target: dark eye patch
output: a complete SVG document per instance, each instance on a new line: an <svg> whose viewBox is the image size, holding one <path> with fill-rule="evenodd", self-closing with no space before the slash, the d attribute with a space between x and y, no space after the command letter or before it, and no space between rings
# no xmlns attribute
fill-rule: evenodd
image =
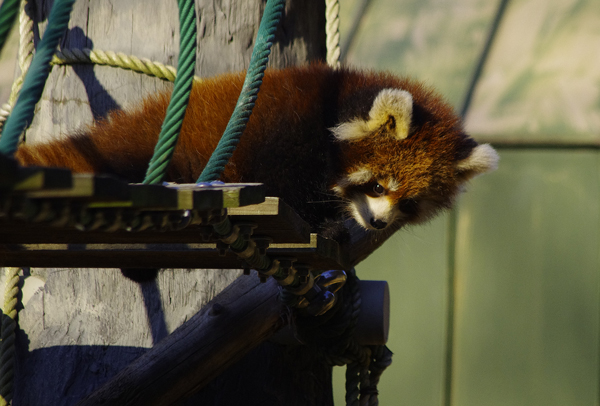
<svg viewBox="0 0 600 406"><path fill-rule="evenodd" d="M416 215L418 211L418 203L416 200L412 199L403 199L398 202L398 206L400 210L401 211L407 215L412 216Z"/></svg>
<svg viewBox="0 0 600 406"><path fill-rule="evenodd" d="M387 189L380 184L376 181L372 181L359 185L353 186L352 189L354 191L365 194L372 197L379 197L384 195L387 193Z"/></svg>

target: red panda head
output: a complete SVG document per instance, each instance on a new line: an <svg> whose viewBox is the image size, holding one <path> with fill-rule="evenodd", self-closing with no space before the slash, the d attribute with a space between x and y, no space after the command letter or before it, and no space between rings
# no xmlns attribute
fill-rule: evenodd
<svg viewBox="0 0 600 406"><path fill-rule="evenodd" d="M450 207L464 182L477 175L497 168L498 156L490 145L479 145L463 132L460 118L455 114L450 106L420 84L406 80L393 88L384 88L378 91L368 113L338 125L331 130L339 144L341 153L341 170L331 189L347 203L347 211L365 229L382 230L395 224L394 230L403 224L424 222L441 209Z"/></svg>

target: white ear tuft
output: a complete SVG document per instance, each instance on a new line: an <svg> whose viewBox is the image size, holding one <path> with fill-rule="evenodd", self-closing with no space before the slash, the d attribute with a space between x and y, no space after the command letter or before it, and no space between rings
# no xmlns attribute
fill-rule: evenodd
<svg viewBox="0 0 600 406"><path fill-rule="evenodd" d="M363 138L369 134L368 126L366 122L362 120L354 120L354 121L343 123L329 130L334 134L335 138L341 141L355 141Z"/></svg>
<svg viewBox="0 0 600 406"><path fill-rule="evenodd" d="M369 113L370 118L368 125L372 131L384 125L393 117L393 135L398 139L405 139L408 135L412 117L412 105L413 103L412 96L408 91L397 89L384 89L377 96Z"/></svg>
<svg viewBox="0 0 600 406"><path fill-rule="evenodd" d="M335 137L339 140L346 141L354 141L362 139L383 126L387 124L393 137L400 140L405 139L408 135L412 117L412 96L408 91L392 88L382 89L375 99L369 113L369 119L366 121L359 119L341 124L336 127L330 129Z"/></svg>
<svg viewBox="0 0 600 406"><path fill-rule="evenodd" d="M469 178L479 174L495 170L498 166L499 157L496 151L488 144L482 144L475 147L467 158L457 163L456 168L460 171L466 173Z"/></svg>

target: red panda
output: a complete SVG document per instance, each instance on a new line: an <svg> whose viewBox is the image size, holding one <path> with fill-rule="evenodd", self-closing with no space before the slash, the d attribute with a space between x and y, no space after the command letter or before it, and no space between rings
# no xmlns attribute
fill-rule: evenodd
<svg viewBox="0 0 600 406"><path fill-rule="evenodd" d="M494 169L499 158L490 145L479 145L464 132L460 119L443 99L419 82L385 73L364 72L347 68L335 69L321 64L266 71L254 110L238 146L220 179L225 182L260 182L266 185L267 195L282 197L318 232L336 234L340 230L330 231L349 217L365 229L377 233L394 231L406 223L422 223L441 209L450 207L465 181L478 174ZM137 107L127 111L114 111L93 126L74 135L44 144L26 144L17 149L16 158L21 164L65 167L74 171L113 174L132 182L142 182L164 118L170 94L157 94L149 97ZM223 75L194 85L176 149L168 173L168 181L190 183L196 180L213 151L229 120L242 87L244 73Z"/></svg>

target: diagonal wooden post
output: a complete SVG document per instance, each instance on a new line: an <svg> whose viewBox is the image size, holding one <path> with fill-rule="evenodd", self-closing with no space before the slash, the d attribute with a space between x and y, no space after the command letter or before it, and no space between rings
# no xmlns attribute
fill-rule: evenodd
<svg viewBox="0 0 600 406"><path fill-rule="evenodd" d="M188 321L119 373L99 389L77 404L81 406L112 405L157 405L176 404L192 395L254 348L275 333L284 323L283 315L284 307L278 298L279 290L277 283L272 278L261 284L255 274L250 277L240 277L212 300Z"/></svg>

